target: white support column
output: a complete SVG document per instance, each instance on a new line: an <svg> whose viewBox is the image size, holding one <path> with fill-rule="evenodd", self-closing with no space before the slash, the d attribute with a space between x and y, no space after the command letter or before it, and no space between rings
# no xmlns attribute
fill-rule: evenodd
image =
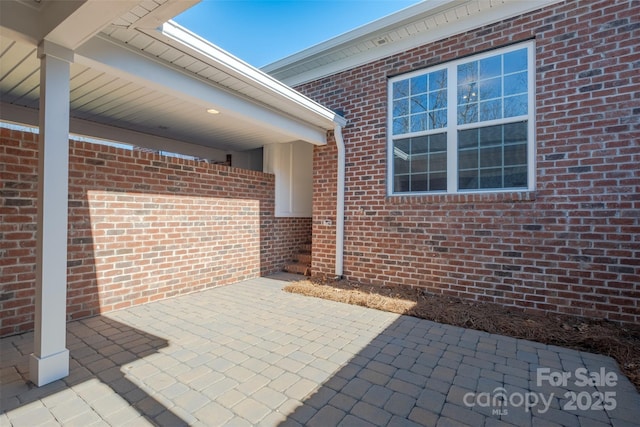
<svg viewBox="0 0 640 427"><path fill-rule="evenodd" d="M30 360L30 378L38 387L65 377L69 374L69 352L66 348L67 245L68 200L69 105L70 95L70 64L73 60L73 51L43 40L37 52L41 61L40 72L40 102L38 192L38 214L34 350Z"/></svg>

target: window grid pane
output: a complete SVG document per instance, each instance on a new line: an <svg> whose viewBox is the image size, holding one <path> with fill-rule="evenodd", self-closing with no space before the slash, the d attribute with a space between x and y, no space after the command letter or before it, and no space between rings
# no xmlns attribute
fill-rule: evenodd
<svg viewBox="0 0 640 427"><path fill-rule="evenodd" d="M528 114L528 103L527 48L461 64L457 66L458 85L457 89L458 111L458 124L460 125L520 116Z"/></svg>
<svg viewBox="0 0 640 427"><path fill-rule="evenodd" d="M447 75L446 70L439 70L431 73L399 81L393 83L393 108L392 113L393 125L392 130L394 136L410 132L414 133L447 127Z"/></svg>
<svg viewBox="0 0 640 427"><path fill-rule="evenodd" d="M463 190L522 188L527 188L527 121L521 122L460 131L458 133L459 146L458 151L458 189Z"/></svg>
<svg viewBox="0 0 640 427"><path fill-rule="evenodd" d="M534 45L529 42L525 47L507 48L493 54L483 54L470 59L454 61L437 71L430 71L395 81L391 85L391 142L393 149L390 191L400 193L445 191L456 192L490 190L527 189L533 160L530 155L529 122L531 118L530 80L532 64L529 57ZM447 188L447 174L454 180ZM451 88L447 83L447 75L451 76ZM447 132L451 136L447 147Z"/></svg>
<svg viewBox="0 0 640 427"><path fill-rule="evenodd" d="M447 162L446 143L446 133L438 134L420 137L401 139L394 142L394 193L412 192L446 191L447 176L446 171Z"/></svg>

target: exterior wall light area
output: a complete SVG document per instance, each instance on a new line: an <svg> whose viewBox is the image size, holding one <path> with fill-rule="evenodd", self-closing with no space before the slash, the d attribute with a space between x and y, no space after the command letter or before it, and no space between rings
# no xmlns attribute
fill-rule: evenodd
<svg viewBox="0 0 640 427"><path fill-rule="evenodd" d="M207 112L211 114L216 115L220 113L221 112L215 109L211 108L206 110L208 111Z"/></svg>

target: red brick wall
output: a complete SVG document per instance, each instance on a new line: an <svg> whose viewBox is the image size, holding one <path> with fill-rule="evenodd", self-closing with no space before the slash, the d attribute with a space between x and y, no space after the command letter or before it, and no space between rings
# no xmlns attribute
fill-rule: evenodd
<svg viewBox="0 0 640 427"><path fill-rule="evenodd" d="M74 319L231 283L279 270L300 244L308 240L311 233L311 218L274 218L274 175L193 161L163 157L155 154L71 141L69 182L68 293L68 319ZM38 136L13 130L1 129L0 157L0 311L1 315L0 336L32 329L34 305Z"/></svg>
<svg viewBox="0 0 640 427"><path fill-rule="evenodd" d="M37 185L38 154L37 149L37 135L0 129L0 336L15 332L29 330L33 325L35 267L36 263Z"/></svg>
<svg viewBox="0 0 640 427"><path fill-rule="evenodd" d="M335 258L336 220L337 170L336 166L338 158L332 131L328 140L328 145L319 149L314 146L313 175L313 195L312 204L313 208L312 245L312 266L311 271L312 275L320 274L331 275L335 272ZM325 225L325 220L330 220L330 225ZM347 201L344 206L350 206Z"/></svg>
<svg viewBox="0 0 640 427"><path fill-rule="evenodd" d="M330 108L344 110L349 123L344 132L346 151L345 276L380 285L402 284L425 287L430 291L536 310L566 313L626 322L640 322L640 1L571 1L465 33L304 85L298 89ZM532 38L536 43L536 66L537 184L535 192L391 197L386 195L386 126L388 77ZM314 273L333 274L334 228L321 225L323 219L335 219L336 148L334 144L314 149Z"/></svg>

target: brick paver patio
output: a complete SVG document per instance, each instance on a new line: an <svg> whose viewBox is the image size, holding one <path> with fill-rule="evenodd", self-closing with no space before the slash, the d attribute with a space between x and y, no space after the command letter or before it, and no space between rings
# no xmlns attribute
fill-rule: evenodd
<svg viewBox="0 0 640 427"><path fill-rule="evenodd" d="M637 426L640 421L640 396L611 358L436 323L359 307L289 294L281 291L285 281L263 278L68 323L68 346L72 356L70 377L37 389L25 380L33 338L32 333L1 339L1 426L69 425L88 426L98 425L307 426L457 426L461 425L484 426ZM587 377L596 380L596 385L587 384Z"/></svg>

